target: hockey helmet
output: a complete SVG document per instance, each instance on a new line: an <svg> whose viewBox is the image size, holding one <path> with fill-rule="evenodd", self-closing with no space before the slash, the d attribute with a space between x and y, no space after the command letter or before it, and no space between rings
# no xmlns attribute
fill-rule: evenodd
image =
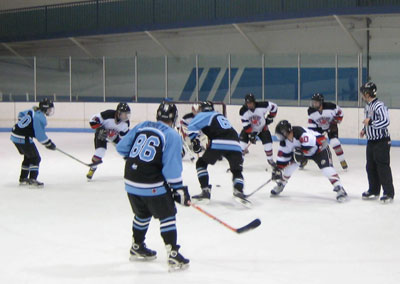
<svg viewBox="0 0 400 284"><path fill-rule="evenodd" d="M214 111L214 106L213 102L209 101L204 101L200 103L200 105L199 110L203 112Z"/></svg>
<svg viewBox="0 0 400 284"><path fill-rule="evenodd" d="M292 127L290 123L286 120L281 120L276 126L275 130L275 134L279 141L282 141L286 139L289 134L292 130Z"/></svg>
<svg viewBox="0 0 400 284"><path fill-rule="evenodd" d="M250 93L249 93L245 95L245 102L246 104L251 102L255 103L256 101L254 94Z"/></svg>
<svg viewBox="0 0 400 284"><path fill-rule="evenodd" d="M324 102L324 98L323 94L319 93L314 93L311 98L311 104L310 102L311 107L315 108L316 109L320 108L320 106L322 106Z"/></svg>
<svg viewBox="0 0 400 284"><path fill-rule="evenodd" d="M360 92L363 94L367 93L368 94L372 97L376 97L377 93L377 86L372 82L368 82L366 83L360 87Z"/></svg>
<svg viewBox="0 0 400 284"><path fill-rule="evenodd" d="M54 113L54 105L53 100L52 100L48 98L43 98L39 103L39 109L47 116L52 116Z"/></svg>
<svg viewBox="0 0 400 284"><path fill-rule="evenodd" d="M126 103L124 103L120 102L117 106L116 110L117 112L117 119L121 120L122 121L129 121L130 117L130 113L131 111L129 105Z"/></svg>
<svg viewBox="0 0 400 284"><path fill-rule="evenodd" d="M246 105L250 110L254 110L256 105L256 100L254 94L250 93L248 93L247 95L246 93L245 99L245 103Z"/></svg>
<svg viewBox="0 0 400 284"><path fill-rule="evenodd" d="M175 104L169 103L165 101L164 101L158 106L156 117L157 121L172 122L174 127L177 118L178 116L178 112L177 108Z"/></svg>

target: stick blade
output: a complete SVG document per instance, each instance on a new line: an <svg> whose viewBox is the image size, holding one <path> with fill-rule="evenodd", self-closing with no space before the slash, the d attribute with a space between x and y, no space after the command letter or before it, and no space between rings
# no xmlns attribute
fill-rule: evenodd
<svg viewBox="0 0 400 284"><path fill-rule="evenodd" d="M242 227L237 229L236 232L239 234L252 230L258 227L261 223L260 218L259 220L258 218L254 220L248 224Z"/></svg>

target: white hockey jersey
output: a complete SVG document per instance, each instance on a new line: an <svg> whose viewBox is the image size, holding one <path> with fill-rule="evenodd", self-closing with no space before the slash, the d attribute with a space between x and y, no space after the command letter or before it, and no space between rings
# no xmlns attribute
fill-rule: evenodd
<svg viewBox="0 0 400 284"><path fill-rule="evenodd" d="M318 152L328 147L328 143L324 135L321 134L312 130L297 126L293 126L293 142L288 139L281 141L278 149L277 162L278 167L285 167L291 161L293 157L293 153L296 148L301 150L303 152L304 156L311 157Z"/></svg>
<svg viewBox="0 0 400 284"><path fill-rule="evenodd" d="M315 131L322 133L330 128L331 123L340 123L343 118L343 113L340 107L333 103L327 102L323 102L323 108L322 112L310 107L308 110L308 128Z"/></svg>
<svg viewBox="0 0 400 284"><path fill-rule="evenodd" d="M107 131L108 129L108 138L109 140L113 140L119 136L123 136L128 133L130 124L129 121L123 121L119 120L119 122L116 118L116 111L114 110L107 110L97 114L96 114L91 118L90 122L89 122L92 128L95 129L99 127L104 127Z"/></svg>
<svg viewBox="0 0 400 284"><path fill-rule="evenodd" d="M257 102L254 110L249 110L246 104L242 106L239 112L244 130L248 133L254 132L258 132L258 133L262 131L266 125L266 117L273 118L276 116L278 108L276 104L272 102L265 101L263 102Z"/></svg>

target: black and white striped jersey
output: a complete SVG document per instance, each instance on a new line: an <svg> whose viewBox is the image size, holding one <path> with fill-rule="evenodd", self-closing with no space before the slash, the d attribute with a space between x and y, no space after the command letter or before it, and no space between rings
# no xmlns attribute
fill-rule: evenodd
<svg viewBox="0 0 400 284"><path fill-rule="evenodd" d="M387 128L390 123L389 113L387 108L384 103L375 98L374 100L366 104L364 111L364 118L370 118L369 125L365 126L364 131L365 129L366 138L369 140L377 140L385 138L390 136Z"/></svg>

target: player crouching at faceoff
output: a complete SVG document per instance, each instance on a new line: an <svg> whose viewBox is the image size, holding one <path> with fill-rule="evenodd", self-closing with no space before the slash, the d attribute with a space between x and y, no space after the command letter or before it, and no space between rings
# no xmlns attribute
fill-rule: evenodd
<svg viewBox="0 0 400 284"><path fill-rule="evenodd" d="M196 161L196 167L198 178L202 192L198 195L191 197L198 201L209 201L211 194L211 185L209 185L209 177L207 169L208 165L213 165L224 156L228 161L230 166L230 170L232 174L233 188L233 193L234 199L245 206L249 207L252 203L247 200L243 192L244 185L244 181L242 173L243 167L243 162L242 151L239 142L238 134L231 125L227 118L220 113L214 110L214 104L210 101L200 103L200 111L189 124L188 129L193 148L194 153L200 153L202 150L198 136L200 131L206 135L210 141L208 146L203 155Z"/></svg>
<svg viewBox="0 0 400 284"><path fill-rule="evenodd" d="M315 162L334 187L333 190L337 193L336 200L342 202L346 200L347 194L342 185L339 177L335 169L333 168L330 150L325 136L311 130L297 126L293 126L286 120L281 120L276 127L275 134L280 142L278 150L277 164L272 173L272 178L277 184L271 191L271 196L277 196L282 192L290 177L303 161L310 159Z"/></svg>
<svg viewBox="0 0 400 284"><path fill-rule="evenodd" d="M87 174L87 179L91 180L95 171L96 171L98 165L102 163L102 159L105 155L107 147L107 143L111 142L115 145L120 141L121 137L127 134L129 130L130 108L127 103L118 103L116 110L107 110L93 116L89 122L92 129L95 129L95 135L94 139L95 153L92 158L93 166L89 170Z"/></svg>
<svg viewBox="0 0 400 284"><path fill-rule="evenodd" d="M311 101L311 105L308 110L308 128L314 131L318 132L322 134L326 132L328 136L330 145L339 159L342 168L345 170L348 168L347 162L346 162L341 144L338 138L338 124L342 123L343 117L343 113L340 107L334 103L328 102L324 102L324 97L321 93L317 93L312 96Z"/></svg>
<svg viewBox="0 0 400 284"><path fill-rule="evenodd" d="M152 217L160 220L160 231L168 252L168 262L170 270L187 268L190 262L178 252L180 247L177 242L176 217L176 209L174 201L186 206L190 206L190 198L187 187L182 185L182 140L179 134L173 129L177 116L177 109L175 105L163 101L157 111L157 122L145 121L134 127L117 145L117 151L126 159L125 170L125 187L134 214L133 227L133 243L130 250L131 260L138 258L151 260L156 258L156 252L147 248L144 241Z"/></svg>
<svg viewBox="0 0 400 284"><path fill-rule="evenodd" d="M54 113L54 104L52 100L46 98L41 100L38 107L35 106L31 109L20 112L18 116L18 123L14 125L10 138L18 150L20 154L24 156L24 159L21 166L21 171L19 181L20 185L28 185L36 187L43 187L43 183L37 180L41 158L37 149L33 141L34 137L48 149L55 150L56 146L47 136L45 132L45 128L47 124L46 116L52 116Z"/></svg>

